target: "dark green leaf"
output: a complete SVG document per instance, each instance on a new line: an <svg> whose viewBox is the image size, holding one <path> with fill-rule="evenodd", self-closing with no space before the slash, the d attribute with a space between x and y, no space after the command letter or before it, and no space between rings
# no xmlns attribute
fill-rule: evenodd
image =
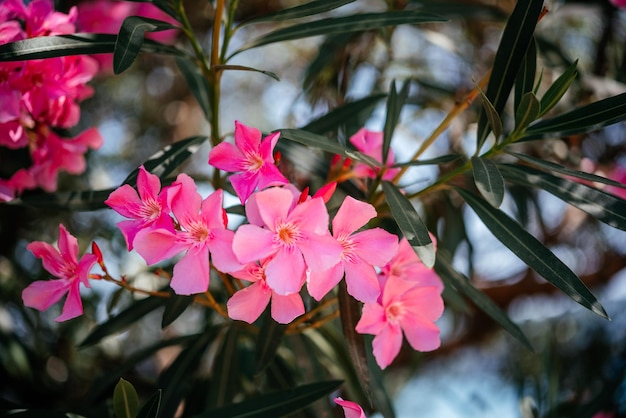
<svg viewBox="0 0 626 418"><path fill-rule="evenodd" d="M163 305L165 301L161 298L157 297L149 297L136 302L128 308L115 316L100 324L80 343L79 347L83 348L97 343L106 337L121 331L135 323L139 319Z"/></svg>
<svg viewBox="0 0 626 418"><path fill-rule="evenodd" d="M535 39L533 38L529 44L520 69L516 77L514 87L514 109L517 111L522 98L526 93L533 91L535 84L534 84L536 73L537 48Z"/></svg>
<svg viewBox="0 0 626 418"><path fill-rule="evenodd" d="M502 122L499 114L492 103L489 99L480 88L478 85L476 87L480 94L483 112L481 115L485 114L489 123L490 129L494 134L496 143L500 137L502 133ZM484 143L488 135L485 135L478 138L476 153L478 154L481 150Z"/></svg>
<svg viewBox="0 0 626 418"><path fill-rule="evenodd" d="M567 70L557 78L557 79L548 89L541 99L540 106L541 104L541 110L538 116L541 117L554 107L559 101L561 99L577 76L576 68L578 63L577 59L573 64L569 66Z"/></svg>
<svg viewBox="0 0 626 418"><path fill-rule="evenodd" d="M430 12L442 15L443 16L460 17L464 19L472 18L485 20L489 19L504 20L507 16L501 9L495 5L491 5L474 3L463 3L459 1L422 0L411 0L411 3L418 3Z"/></svg>
<svg viewBox="0 0 626 418"><path fill-rule="evenodd" d="M539 170L526 166L503 164L500 166L503 174L507 180L528 186L541 188L570 204L584 211L598 220L618 229L626 230L626 201L614 195L584 184L564 178L554 176Z"/></svg>
<svg viewBox="0 0 626 418"><path fill-rule="evenodd" d="M216 70L229 70L242 71L257 72L265 75L277 81L280 81L279 77L274 73L270 71L258 69L251 67L240 65L215 65L213 68Z"/></svg>
<svg viewBox="0 0 626 418"><path fill-rule="evenodd" d="M116 35L110 34L77 33L70 35L42 36L0 45L0 61L16 61L49 58L64 56L109 53L113 53L117 37ZM151 40L145 40L141 50L145 52L160 53L182 56L186 54L172 46L164 45Z"/></svg>
<svg viewBox="0 0 626 418"><path fill-rule="evenodd" d="M256 418L279 417L294 413L304 408L315 401L327 395L337 389L341 383L340 381L328 381L309 384L278 392L267 394L222 408L210 411L205 414L198 415L193 418Z"/></svg>
<svg viewBox="0 0 626 418"><path fill-rule="evenodd" d="M209 120L211 112L210 106L209 85L206 78L202 74L194 63L188 59L177 57L176 59L176 63L190 90L196 99L202 110L206 119Z"/></svg>
<svg viewBox="0 0 626 418"><path fill-rule="evenodd" d="M504 181L495 163L488 159L475 156L471 158L475 183L482 196L493 206L497 209L501 204L504 197Z"/></svg>
<svg viewBox="0 0 626 418"><path fill-rule="evenodd" d="M430 237L429 232L419 215L411 203L401 191L393 183L383 180L382 185L386 200L390 208L392 214L397 224L404 236L409 242L418 256L426 267L432 268L435 262L435 248Z"/></svg>
<svg viewBox="0 0 626 418"><path fill-rule="evenodd" d="M194 300L194 296L173 295L165 302L165 308L162 319L161 328L165 328L173 322L192 304Z"/></svg>
<svg viewBox="0 0 626 418"><path fill-rule="evenodd" d="M256 357L255 374L258 375L264 371L274 358L279 348L286 329L286 325L277 323L275 320L270 317L269 310L266 310L261 328L256 341Z"/></svg>
<svg viewBox="0 0 626 418"><path fill-rule="evenodd" d="M50 418L81 418L82 416L73 413L58 411L47 409L30 409L16 408L16 411L11 410L8 416L12 418L39 418L43 417ZM6 411L2 411L3 413Z"/></svg>
<svg viewBox="0 0 626 418"><path fill-rule="evenodd" d="M551 118L542 120L530 126L521 140L532 140L553 137L558 137L584 133L596 130L609 125L626 120L626 93L621 94L588 104L577 108L564 114Z"/></svg>
<svg viewBox="0 0 626 418"><path fill-rule="evenodd" d="M620 183L616 181L597 175L577 170L571 169L549 161L537 158L524 154L512 152L507 152L510 154L526 162L539 167L545 170L551 171L589 181L610 185L612 186L626 189L626 184Z"/></svg>
<svg viewBox="0 0 626 418"><path fill-rule="evenodd" d="M267 22L274 21L283 22L287 20L300 18L322 13L338 8L346 4L354 2L356 0L315 0L301 5L281 10L277 12L271 13L243 22L241 26L262 22Z"/></svg>
<svg viewBox="0 0 626 418"><path fill-rule="evenodd" d="M445 283L447 288L451 286L472 301L475 305L498 323L510 334L529 349L533 350L532 346L520 328L490 299L482 292L474 287L468 278L456 271L452 265L450 257L444 250L439 250L435 266L435 270Z"/></svg>
<svg viewBox="0 0 626 418"><path fill-rule="evenodd" d="M29 192L25 193L20 197L7 203L14 205L20 205L38 208L67 210L76 211L88 211L100 209L107 207L104 202L115 189L100 190L78 191L49 193L41 192Z"/></svg>
<svg viewBox="0 0 626 418"><path fill-rule="evenodd" d="M524 130L539 117L541 106L533 92L527 92L522 98L515 115L515 133L521 132Z"/></svg>
<svg viewBox="0 0 626 418"><path fill-rule="evenodd" d="M474 211L493 234L498 239L531 268L562 291L576 302L589 309L596 314L608 319L608 316L603 307L576 274L569 269L566 265L538 240L516 222L503 212L494 208L484 200L472 193L462 189L458 188L458 192L465 201Z"/></svg>
<svg viewBox="0 0 626 418"><path fill-rule="evenodd" d="M158 389L145 403L137 415L137 418L157 418L159 413L159 409L162 395L162 390Z"/></svg>
<svg viewBox="0 0 626 418"><path fill-rule="evenodd" d="M332 131L345 123L347 119L364 110L371 109L383 98L387 95L385 94L375 94L355 101L347 103L333 110L321 117L309 123L301 128L302 130L317 134L323 134Z"/></svg>
<svg viewBox="0 0 626 418"><path fill-rule="evenodd" d="M146 170L158 176L162 179L166 177L183 163L185 160L196 152L207 138L206 136L194 136L174 143L165 147L154 154L147 160L143 164ZM122 184L128 184L135 186L139 168L137 168L126 178Z"/></svg>
<svg viewBox="0 0 626 418"><path fill-rule="evenodd" d="M115 414L117 418L136 418L139 408L139 401L137 393L135 389L131 383L121 378L115 388L113 396L113 406Z"/></svg>
<svg viewBox="0 0 626 418"><path fill-rule="evenodd" d="M409 166L435 165L449 163L460 159L464 156L461 154L449 154L443 156L430 159L413 161L402 163L397 163L391 166L395 168Z"/></svg>
<svg viewBox="0 0 626 418"><path fill-rule="evenodd" d="M237 350L237 342L239 335L239 330L238 325L234 324L226 329L226 332L222 339L215 357L211 373L211 390L208 394L208 398L207 408L216 408L221 407L230 403L241 385L238 376L240 375L239 366L239 358Z"/></svg>
<svg viewBox="0 0 626 418"><path fill-rule="evenodd" d="M495 58L491 75L486 92L486 96L493 105L497 114L501 115L510 92L513 86L518 72L526 55L529 45L533 39L533 34L543 6L543 0L518 0L516 5L505 27ZM481 112L478 123L477 143L482 144L489 133L488 116L486 112Z"/></svg>
<svg viewBox="0 0 626 418"><path fill-rule="evenodd" d="M153 32L178 28L169 23L149 18L138 16L128 16L123 22L116 40L113 53L113 68L115 74L119 74L127 69L134 61L141 50L143 45L145 32Z"/></svg>
<svg viewBox="0 0 626 418"><path fill-rule="evenodd" d="M292 40L321 35L329 36L333 34L373 30L389 26L393 26L403 24L413 24L431 22L443 22L447 19L429 13L425 13L417 11L392 11L381 13L366 13L334 18L328 18L295 25L274 31L242 46L241 48L231 55L231 57L246 50L268 44Z"/></svg>
<svg viewBox="0 0 626 418"><path fill-rule="evenodd" d="M382 161L386 163L392 136L396 126L398 123L402 108L404 105L408 97L410 85L409 81L405 81L399 93L396 92L395 81L392 81L387 102L387 111L383 134Z"/></svg>

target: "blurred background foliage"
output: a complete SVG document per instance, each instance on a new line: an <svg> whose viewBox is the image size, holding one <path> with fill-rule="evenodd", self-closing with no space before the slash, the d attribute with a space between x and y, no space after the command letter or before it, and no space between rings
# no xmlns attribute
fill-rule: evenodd
<svg viewBox="0 0 626 418"><path fill-rule="evenodd" d="M426 355L407 350L385 373L371 378L388 388L398 416L467 417L590 417L602 410L626 417L626 236L547 194L519 186L507 193L503 206L565 261L592 289L613 319L607 322L569 300L539 278L498 242L462 203L439 195L422 201L429 230L438 232L439 247L455 254L454 263L523 329L536 350L532 352L503 332L495 322L461 297L446 292L446 312L441 320L442 348ZM85 315L68 323L55 324L53 313L42 313L22 307L21 292L30 282L48 277L24 246L32 240L54 241L60 221L86 246L93 239L101 246L112 274L133 276L135 286L157 290L168 283L162 272L147 268L135 254L128 254L114 223L119 219L109 210L73 212L53 208L1 205L0 218L0 408L15 405L75 412L89 416L112 414L111 397L119 376L133 383L144 401L158 388L163 389L163 416L173 415L184 397L184 416L237 401L259 387L286 388L313 380L345 379L345 398L365 399L341 342L340 324L336 320L323 329L283 337L277 356L257 371L262 352L251 333L235 322L227 326L207 311L176 297L164 308L143 298L144 311L130 313L131 326L86 346L79 346L96 324L121 313L142 296L115 289L107 282L84 293ZM222 87L221 127L231 131L236 119L267 132L284 127L301 127L339 105L378 93L387 93L391 80L411 80L409 98L403 110L392 145L399 161L406 159L455 104L490 70L505 21L516 2L503 0L425 1L409 0L359 1L343 7L342 12L424 8L451 20L445 24L426 24L284 42L240 53L232 62L271 71L281 77L279 82L254 72L225 72ZM81 177L61 177L60 191L114 188L154 152L178 140L211 130L172 57L144 54L129 70L119 76L103 75L94 84L96 96L83 103L80 129L97 125L105 140L103 147L89 156L88 171ZM578 77L553 114L626 91L626 10L619 10L606 1L547 1L548 12L536 29L538 63L543 91L577 59ZM525 143L524 153L569 167L608 174L618 166L626 167L626 126L623 122L589 134ZM477 102L454 121L425 157L462 152L471 154L479 106ZM324 181L317 177L325 160L297 145L281 143L285 163L302 185ZM354 115L338 135L341 142L362 125L377 130L384 128L384 95ZM235 17L241 22L300 3L286 0L241 0ZM185 7L206 47L213 14L212 2L186 0ZM206 160L209 147L206 143L181 169L200 181L212 175ZM407 189L431 180L447 167L412 167L405 178ZM274 22L242 27L233 40L233 46L277 27ZM329 401L323 400L303 415L319 417ZM275 324L261 320L262 333L281 335ZM165 309L175 320L161 329ZM58 8L65 11L77 2L59 1ZM200 332L204 338L189 338Z"/></svg>

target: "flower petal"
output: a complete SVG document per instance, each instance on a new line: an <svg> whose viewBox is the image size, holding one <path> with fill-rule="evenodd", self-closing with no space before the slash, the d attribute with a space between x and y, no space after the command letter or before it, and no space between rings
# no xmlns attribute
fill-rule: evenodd
<svg viewBox="0 0 626 418"><path fill-rule="evenodd" d="M424 320L417 320L413 319L411 320L403 321L402 328L407 339L407 340L413 349L423 352L432 351L440 347L440 331L436 324L432 322Z"/></svg>
<svg viewBox="0 0 626 418"><path fill-rule="evenodd" d="M231 319L244 321L250 324L257 320L267 306L270 301L272 291L261 282L256 282L250 286L238 291L228 300L227 304L228 314Z"/></svg>
<svg viewBox="0 0 626 418"><path fill-rule="evenodd" d="M83 307L79 289L80 281L76 281L69 286L69 291L65 302L63 308L61 315L54 320L57 322L62 322L79 316L83 314Z"/></svg>
<svg viewBox="0 0 626 418"><path fill-rule="evenodd" d="M233 239L233 250L238 260L243 263L257 261L272 255L277 251L273 247L273 238L274 234L269 230L253 225L242 225L237 230Z"/></svg>
<svg viewBox="0 0 626 418"><path fill-rule="evenodd" d="M135 189L128 184L124 184L112 192L104 202L107 205L121 215L128 218L134 218L137 216L135 208L140 207L142 203Z"/></svg>
<svg viewBox="0 0 626 418"><path fill-rule="evenodd" d="M260 216L264 223L269 229L273 230L277 220L285 220L287 219L290 207L294 200L293 194L288 190L276 187L261 191L255 194L257 208Z"/></svg>
<svg viewBox="0 0 626 418"><path fill-rule="evenodd" d="M205 245L198 248L191 247L184 256L178 261L174 267L172 279L170 285L176 294L183 295L189 295L206 292L208 288L210 273L209 268L208 249Z"/></svg>
<svg viewBox="0 0 626 418"><path fill-rule="evenodd" d="M275 292L282 295L286 295L300 291L305 279L305 267L302 255L297 249L287 250L289 249L281 249L267 264L265 270L267 285Z"/></svg>
<svg viewBox="0 0 626 418"><path fill-rule="evenodd" d="M234 136L235 144L244 155L251 153L257 153L260 146L262 135L261 131L253 127L246 126L238 121L235 121L235 127Z"/></svg>
<svg viewBox="0 0 626 418"><path fill-rule="evenodd" d="M143 165L140 166L137 178L137 190L141 200L145 201L150 198L156 199L158 195L161 188L161 184L160 180L158 176L148 172Z"/></svg>
<svg viewBox="0 0 626 418"><path fill-rule="evenodd" d="M231 230L222 229L212 231L214 238L207 244L211 254L211 259L215 267L221 272L228 273L242 269L243 265L236 256L233 250L233 242L234 234Z"/></svg>
<svg viewBox="0 0 626 418"><path fill-rule="evenodd" d="M342 407L345 417L346 418L366 418L365 414L363 410L357 403L350 401L344 400L338 397L333 400L336 404Z"/></svg>
<svg viewBox="0 0 626 418"><path fill-rule="evenodd" d="M335 216L332 223L333 229L333 235L337 236L341 233L351 233L366 225L366 223L377 215L375 208L371 204L361 201L355 199L347 195Z"/></svg>
<svg viewBox="0 0 626 418"><path fill-rule="evenodd" d="M287 324L297 317L305 313L305 310L302 298L299 293L295 293L288 295L281 295L273 292L271 302L271 317L277 322L283 324Z"/></svg>
<svg viewBox="0 0 626 418"><path fill-rule="evenodd" d="M209 158L208 163L214 167L227 172L238 172L245 169L245 162L244 157L240 150L232 144L228 142L223 142L212 148L209 154Z"/></svg>
<svg viewBox="0 0 626 418"><path fill-rule="evenodd" d="M318 235L310 233L305 236L307 238L298 243L298 247L302 252L306 261L308 269L312 271L320 271L325 270L335 265L341 260L341 256L343 249L341 245L331 235Z"/></svg>
<svg viewBox="0 0 626 418"><path fill-rule="evenodd" d="M309 271L307 279L307 290L312 297L318 301L322 299L332 288L338 284L343 277L344 273L344 268L343 263L339 262L334 266L328 269L321 271Z"/></svg>
<svg viewBox="0 0 626 418"><path fill-rule="evenodd" d="M348 293L361 302L375 302L380 294L380 289L377 274L373 266L366 262L360 259L348 262L344 262L346 284Z"/></svg>
<svg viewBox="0 0 626 418"><path fill-rule="evenodd" d="M385 369L390 364L391 364L400 351L402 344L402 332L400 328L390 323L388 323L379 334L375 336L372 343L373 347L373 353L377 363L381 369Z"/></svg>
<svg viewBox="0 0 626 418"><path fill-rule="evenodd" d="M151 265L170 258L187 248L179 242L175 234L171 231L164 229L153 229L155 230L142 229L135 237L133 244L136 250L144 259L148 265Z"/></svg>
<svg viewBox="0 0 626 418"><path fill-rule="evenodd" d="M358 256L372 265L381 267L388 263L397 253L398 249L398 237L381 228L375 228L362 231L355 234L350 237L353 245L353 250Z"/></svg>
<svg viewBox="0 0 626 418"><path fill-rule="evenodd" d="M59 235L58 244L59 252L64 259L68 262L75 264L77 264L78 260L78 255L79 251L78 242L76 238L68 232L64 225L60 224L59 227Z"/></svg>
<svg viewBox="0 0 626 418"><path fill-rule="evenodd" d="M188 227L191 223L197 219L201 207L202 199L200 195L197 191L197 187L194 180L184 172L178 175L175 184L179 184L180 188L172 200L172 211L180 224L184 227Z"/></svg>
<svg viewBox="0 0 626 418"><path fill-rule="evenodd" d="M363 307L362 315L355 328L358 333L365 334L371 334L375 335L381 332L387 322L385 312L382 306L377 303L365 303Z"/></svg>
<svg viewBox="0 0 626 418"><path fill-rule="evenodd" d="M45 311L51 306L59 301L71 286L71 281L60 279L62 280L36 281L30 284L22 293L22 298L25 306L33 308L41 311Z"/></svg>

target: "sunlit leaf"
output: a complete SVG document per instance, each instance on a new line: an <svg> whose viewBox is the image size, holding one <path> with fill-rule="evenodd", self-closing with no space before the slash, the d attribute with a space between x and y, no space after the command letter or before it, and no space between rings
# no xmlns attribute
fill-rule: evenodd
<svg viewBox="0 0 626 418"><path fill-rule="evenodd" d="M306 407L315 401L327 395L337 389L341 383L340 381L328 381L309 384L278 392L265 394L248 400L218 409L212 410L204 414L197 415L193 418L256 418L279 417L294 413Z"/></svg>
<svg viewBox="0 0 626 418"><path fill-rule="evenodd" d="M577 76L576 68L578 63L577 59L564 73L559 76L542 97L540 102L541 110L538 116L541 117L554 107L568 90L570 86Z"/></svg>
<svg viewBox="0 0 626 418"><path fill-rule="evenodd" d="M497 114L501 115L525 56L532 39L537 22L543 7L543 0L519 0L506 24L495 58L491 75L485 95L493 105ZM478 123L477 143L482 144L490 131L487 112L481 112Z"/></svg>
<svg viewBox="0 0 626 418"><path fill-rule="evenodd" d="M405 81L399 93L396 91L395 80L391 85L390 91L386 105L387 111L385 123L383 131L382 161L386 163L391 142L392 136L396 126L398 123L401 111L408 97L410 85L409 81Z"/></svg>
<svg viewBox="0 0 626 418"><path fill-rule="evenodd" d="M119 74L127 69L135 60L142 48L145 32L153 32L173 29L177 29L172 24L154 19L138 16L130 16L125 18L120 29L114 48L113 63L114 74Z"/></svg>
<svg viewBox="0 0 626 418"><path fill-rule="evenodd" d="M429 268L432 268L435 262L435 248L428 230L415 209L411 203L395 184L383 180L382 185L386 200L389 205L392 214L398 226L424 265Z"/></svg>
<svg viewBox="0 0 626 418"><path fill-rule="evenodd" d="M159 413L160 404L162 395L162 390L158 389L145 403L137 414L137 418L157 418Z"/></svg>
<svg viewBox="0 0 626 418"><path fill-rule="evenodd" d="M161 328L164 328L168 326L173 322L192 304L194 300L194 296L173 295L169 298L168 298L165 304L165 309L162 317Z"/></svg>
<svg viewBox="0 0 626 418"><path fill-rule="evenodd" d="M329 35L341 33L364 31L378 29L383 27L392 26L403 24L413 24L431 22L442 22L447 20L434 14L417 11L390 11L392 12L374 13L366 13L334 18L327 18L295 25L277 30L248 43L231 55L231 57L246 50L257 47L274 43L321 35Z"/></svg>
<svg viewBox="0 0 626 418"><path fill-rule="evenodd" d="M479 86L476 86L480 94L483 112L482 114L486 115L486 117L490 127L490 129L494 134L495 139L497 142L502 133L502 122L499 114L490 100L484 93ZM479 153L487 137L487 135L478 138L476 153Z"/></svg>
<svg viewBox="0 0 626 418"><path fill-rule="evenodd" d="M488 159L474 156L471 159L475 183L482 196L493 206L497 208L500 207L504 197L504 181L495 163Z"/></svg>
<svg viewBox="0 0 626 418"><path fill-rule="evenodd" d="M376 94L351 102L347 103L310 122L301 128L302 130L317 134L323 134L331 131L346 123L347 120L362 111L369 109L373 109L378 102L386 96L386 94Z"/></svg>
<svg viewBox="0 0 626 418"><path fill-rule="evenodd" d="M506 331L514 337L525 346L532 350L532 346L527 338L520 328L510 319L508 315L504 312L488 297L482 292L474 287L468 278L456 271L451 262L450 255L441 249L438 253L435 265L435 270L445 283L447 289L450 285L459 292L466 296L475 305L498 323Z"/></svg>
<svg viewBox="0 0 626 418"><path fill-rule="evenodd" d="M494 208L484 200L469 191L458 188L456 190L498 240L500 241L531 268L544 278L562 291L576 302L605 318L609 317L603 307L576 274L548 249L525 229L503 212Z"/></svg>
<svg viewBox="0 0 626 418"><path fill-rule="evenodd" d="M120 379L114 390L113 399L113 406L115 414L117 418L135 418L139 410L139 401L137 393L135 389L131 383L121 378Z"/></svg>
<svg viewBox="0 0 626 418"><path fill-rule="evenodd" d="M500 164L501 171L507 180L527 186L539 188L550 193L585 212L608 225L626 231L626 201L614 195L584 184L564 178L555 176L530 167L510 164Z"/></svg>
<svg viewBox="0 0 626 418"><path fill-rule="evenodd" d="M537 52L536 42L533 36L529 44L529 45L514 83L514 109L517 111L521 102L522 98L525 94L533 91L535 84Z"/></svg>
<svg viewBox="0 0 626 418"><path fill-rule="evenodd" d="M284 9L255 18L242 23L241 26L263 22L267 22L274 21L283 22L287 20L300 18L314 15L326 12L340 7L346 4L354 2L356 0L316 0L297 6Z"/></svg>
<svg viewBox="0 0 626 418"><path fill-rule="evenodd" d="M606 126L626 120L626 92L618 95L614 96L585 105L563 114L547 119L542 120L530 126L522 138L522 140L533 140L552 137L558 137L584 133L596 130Z"/></svg>
<svg viewBox="0 0 626 418"><path fill-rule="evenodd" d="M206 79L195 64L191 60L177 57L176 59L176 63L187 84L189 89L196 99L201 108L206 119L210 120L211 109L209 93L209 85Z"/></svg>
<svg viewBox="0 0 626 418"><path fill-rule="evenodd" d="M533 92L527 92L522 98L515 115L515 132L521 132L539 117L541 107L540 103Z"/></svg>

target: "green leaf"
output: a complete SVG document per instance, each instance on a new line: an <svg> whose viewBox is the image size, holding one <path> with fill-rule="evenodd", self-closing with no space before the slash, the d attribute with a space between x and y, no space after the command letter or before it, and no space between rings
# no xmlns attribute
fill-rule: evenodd
<svg viewBox="0 0 626 418"><path fill-rule="evenodd" d="M534 31L543 6L543 0L518 0L516 5L505 27L495 58L491 75L485 95L493 105L497 114L501 115L520 68L533 37ZM481 112L478 122L477 144L482 144L489 133L488 116L486 112Z"/></svg>
<svg viewBox="0 0 626 418"><path fill-rule="evenodd" d="M576 302L589 309L596 314L608 319L608 315L602 306L577 275L547 248L527 231L503 212L494 208L484 200L472 193L457 187L457 191L465 201L474 211L493 234L498 239L518 257L541 276L561 290Z"/></svg>
<svg viewBox="0 0 626 418"><path fill-rule="evenodd" d="M616 181L597 175L581 171L568 168L550 161L544 160L524 154L513 152L508 152L508 154L516 157L523 161L536 166L545 170L551 171L589 181L610 185L612 186L626 189L626 184L620 183Z"/></svg>
<svg viewBox="0 0 626 418"><path fill-rule="evenodd" d="M216 70L231 70L240 71L257 72L265 75L277 81L280 81L279 77L274 73L270 71L258 69L251 67L240 65L215 65L213 68Z"/></svg>
<svg viewBox="0 0 626 418"><path fill-rule="evenodd" d="M480 88L477 84L476 87L480 94L483 111L483 115L485 113L491 130L494 134L495 140L497 142L502 133L502 122L499 114L492 103L489 99ZM479 153L487 137L487 135L478 138L476 153Z"/></svg>
<svg viewBox="0 0 626 418"><path fill-rule="evenodd" d="M241 374L239 368L239 358L237 348L237 341L239 337L239 329L236 323L234 323L227 328L217 351L211 372L211 380L210 384L211 390L208 394L208 398L207 408L214 408L221 407L231 402L234 396L241 385L238 376Z"/></svg>
<svg viewBox="0 0 626 418"><path fill-rule="evenodd" d="M54 209L77 211L88 211L100 209L108 207L103 203L115 189L100 190L76 191L65 192L47 193L38 191L34 192L25 192L22 196L6 203L12 205L25 206L37 208Z"/></svg>
<svg viewBox="0 0 626 418"><path fill-rule="evenodd" d="M529 44L520 69L516 77L514 85L514 109L518 110L522 97L527 93L533 91L535 78L537 69L536 68L537 51L536 42L533 35L533 38Z"/></svg>
<svg viewBox="0 0 626 418"><path fill-rule="evenodd" d="M590 132L612 124L626 120L626 92L615 96L614 96L585 105L568 112L552 118L542 120L530 126L521 140L533 140L554 137L559 137Z"/></svg>
<svg viewBox="0 0 626 418"><path fill-rule="evenodd" d="M504 197L504 181L495 163L487 158L481 158L475 156L471 158L475 183L482 196L493 206L496 208L500 207Z"/></svg>
<svg viewBox="0 0 626 418"><path fill-rule="evenodd" d="M256 355L255 374L259 375L265 370L275 357L278 350L287 327L286 325L277 323L270 315L268 310L266 310L261 328L256 341Z"/></svg>
<svg viewBox="0 0 626 418"><path fill-rule="evenodd" d="M121 377L114 390L113 399L113 406L115 414L117 418L136 418L139 408L139 401L137 393L132 384Z"/></svg>
<svg viewBox="0 0 626 418"><path fill-rule="evenodd" d="M194 300L194 296L172 295L166 302L161 324L162 329L168 326L173 322L192 304Z"/></svg>
<svg viewBox="0 0 626 418"><path fill-rule="evenodd" d="M304 408L315 401L331 393L339 387L342 381L328 381L309 384L278 392L265 394L239 403L233 404L223 408L212 410L204 414L197 415L193 418L255 418L278 417L294 413Z"/></svg>
<svg viewBox="0 0 626 418"><path fill-rule="evenodd" d="M172 17L177 20L179 20L178 14L176 12L172 7L170 0L129 0L127 1L146 3L150 3L152 4Z"/></svg>
<svg viewBox="0 0 626 418"><path fill-rule="evenodd" d="M209 93L210 88L206 78L202 74L194 63L188 59L177 57L176 59L176 63L188 86L201 108L206 120L210 119L211 109Z"/></svg>
<svg viewBox="0 0 626 418"><path fill-rule="evenodd" d="M247 21L242 23L241 26L263 22L269 22L274 21L283 22L287 20L300 18L322 13L338 8L346 4L354 2L356 0L316 0L297 6L281 10L277 12L267 14Z"/></svg>
<svg viewBox="0 0 626 418"><path fill-rule="evenodd" d="M539 116L541 109L540 103L533 92L527 92L522 98L518 107L517 108L515 116L515 129L514 134L521 132L527 128L530 124L536 120Z"/></svg>
<svg viewBox="0 0 626 418"><path fill-rule="evenodd" d="M479 308L499 324L505 330L530 350L534 349L527 338L520 328L488 297L482 292L473 286L469 279L457 271L453 266L449 254L444 250L439 251L435 265L435 270L445 283L447 289L450 285L469 299Z"/></svg>
<svg viewBox="0 0 626 418"><path fill-rule="evenodd" d="M336 129L347 122L345 121L364 110L372 109L382 99L387 96L384 94L375 94L352 102L349 102L341 106L334 109L326 114L302 127L301 130L317 134L323 134Z"/></svg>
<svg viewBox="0 0 626 418"><path fill-rule="evenodd" d="M538 116L539 117L543 116L557 104L569 88L572 83L577 77L577 73L576 69L578 60L571 64L565 72L559 76L555 82L551 85L541 99L540 106L541 104L541 110Z"/></svg>
<svg viewBox="0 0 626 418"><path fill-rule="evenodd" d="M449 163L460 159L464 157L462 154L449 154L443 156L430 159L412 161L403 163L397 163L392 165L393 168L409 166L435 165Z"/></svg>
<svg viewBox="0 0 626 418"><path fill-rule="evenodd" d="M78 34L36 37L0 45L0 62L7 61L16 61L49 58L64 56L109 53L114 53L117 35L108 34L76 33ZM141 48L143 52L161 53L179 56L185 56L184 52L172 46L164 45L152 40L145 40Z"/></svg>
<svg viewBox="0 0 626 418"><path fill-rule="evenodd" d="M383 131L382 157L382 161L386 163L391 142L392 136L396 126L398 123L402 108L404 105L408 97L410 85L409 81L405 81L399 93L396 92L395 81L392 81L387 102L387 111L385 123Z"/></svg>
<svg viewBox="0 0 626 418"><path fill-rule="evenodd" d="M558 177L530 167L510 164L500 164L501 172L507 180L527 186L537 187L550 193L612 227L622 230L626 230L626 201L614 195L584 184L564 178Z"/></svg>
<svg viewBox="0 0 626 418"><path fill-rule="evenodd" d="M116 40L113 53L113 68L115 74L119 74L126 70L134 61L141 50L143 45L145 32L153 32L178 28L169 23L149 18L138 16L128 16L123 22Z"/></svg>
<svg viewBox="0 0 626 418"><path fill-rule="evenodd" d="M148 297L135 303L123 311L99 325L80 343L79 347L84 348L97 343L108 336L121 331L135 323L139 319L163 305L165 301L161 298L157 297Z"/></svg>
<svg viewBox="0 0 626 418"><path fill-rule="evenodd" d="M194 136L168 145L154 154L142 164L147 171L158 176L162 179L166 177L182 164L188 158L196 152L207 138L206 136ZM137 176L139 172L139 167L129 174L122 184L129 184L134 187L136 183Z"/></svg>
<svg viewBox="0 0 626 418"><path fill-rule="evenodd" d="M162 390L158 389L145 403L142 407L137 415L137 418L157 418L159 413L159 409L162 395Z"/></svg>
<svg viewBox="0 0 626 418"><path fill-rule="evenodd" d="M428 230L411 203L401 191L393 183L383 180L382 185L386 200L390 208L392 214L397 224L404 236L409 242L424 265L429 268L432 268L435 262L435 248L430 236Z"/></svg>
<svg viewBox="0 0 626 418"><path fill-rule="evenodd" d="M321 35L325 36L342 33L355 32L373 30L389 26L394 26L402 24L413 24L431 22L442 22L447 20L437 15L415 11L391 11L393 12L375 13L366 13L334 18L327 18L295 25L280 29L263 36L246 44L232 54L229 58L241 52L257 47L274 43Z"/></svg>

